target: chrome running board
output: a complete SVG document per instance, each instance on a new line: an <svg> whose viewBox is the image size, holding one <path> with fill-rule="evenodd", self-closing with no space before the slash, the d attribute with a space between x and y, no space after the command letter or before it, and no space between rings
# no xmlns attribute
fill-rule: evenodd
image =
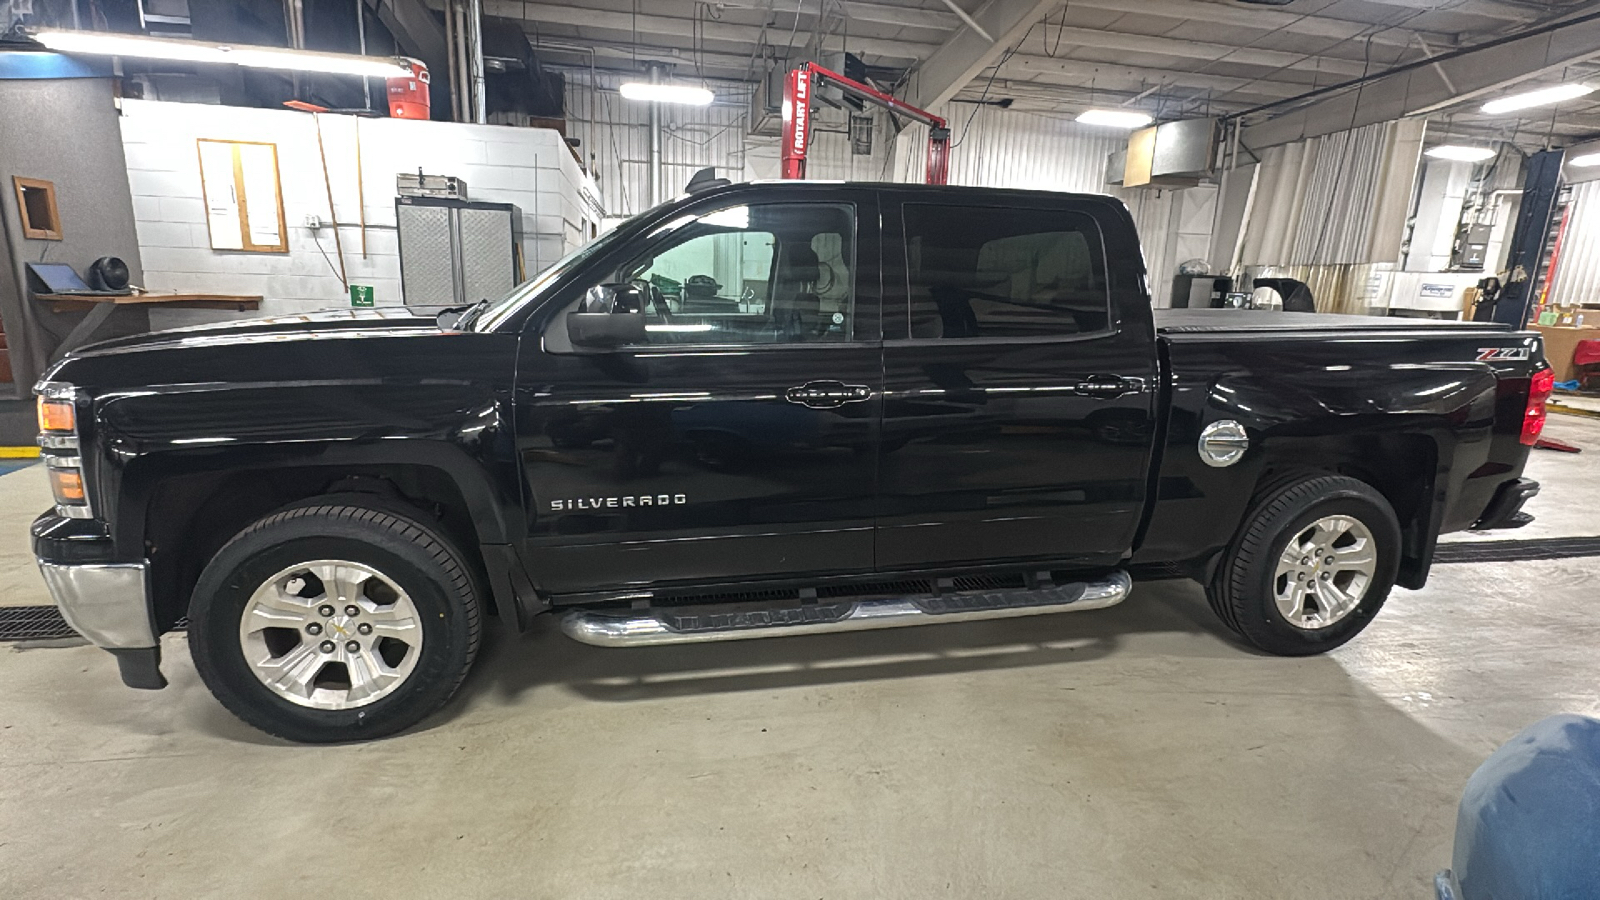
<svg viewBox="0 0 1600 900"><path fill-rule="evenodd" d="M562 631L575 640L598 646L644 646L762 638L980 620L1106 608L1122 602L1132 589L1131 577L1120 571L1098 580L1027 590L1022 589L955 592L908 597L805 604L793 603L775 608L737 610L724 607L661 607L633 610L588 610L571 612L562 619Z"/></svg>

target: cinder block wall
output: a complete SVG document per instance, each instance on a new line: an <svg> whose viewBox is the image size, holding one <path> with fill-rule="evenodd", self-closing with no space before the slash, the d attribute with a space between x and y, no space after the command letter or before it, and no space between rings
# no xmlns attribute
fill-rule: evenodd
<svg viewBox="0 0 1600 900"><path fill-rule="evenodd" d="M263 295L263 315L289 314L350 305L338 277L332 229L307 229L306 216L337 220L346 270L352 283L373 285L378 306L402 303L395 211L395 175L419 170L464 178L472 200L517 203L524 216L524 255L530 276L583 242L589 224L599 221L598 208L586 207L579 192L585 176L554 130L404 120L151 101L129 101L123 103L122 134L146 286L152 290L189 290ZM289 253L210 250L196 141L201 138L276 143ZM230 313L155 310L151 327L160 328L235 316ZM334 208L331 216L316 137L319 120ZM362 191L367 228L367 256L361 256Z"/></svg>

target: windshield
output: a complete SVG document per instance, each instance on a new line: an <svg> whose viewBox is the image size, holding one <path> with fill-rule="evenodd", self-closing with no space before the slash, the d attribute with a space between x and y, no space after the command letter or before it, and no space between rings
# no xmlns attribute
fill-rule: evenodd
<svg viewBox="0 0 1600 900"><path fill-rule="evenodd" d="M666 202L620 222L615 228L591 242L575 249L528 281L512 289L505 297L468 313L457 326L461 329L482 332L492 331L528 302L534 300L550 285L577 266L610 246L623 235L629 233L638 222L674 200Z"/></svg>

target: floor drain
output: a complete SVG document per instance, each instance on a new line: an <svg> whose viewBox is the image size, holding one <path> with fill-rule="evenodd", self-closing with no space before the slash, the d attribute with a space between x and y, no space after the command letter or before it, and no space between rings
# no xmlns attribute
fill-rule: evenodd
<svg viewBox="0 0 1600 900"><path fill-rule="evenodd" d="M62 638L75 636L76 632L68 625L54 606L0 607L0 640L26 640Z"/></svg>
<svg viewBox="0 0 1600 900"><path fill-rule="evenodd" d="M46 640L74 637L78 634L65 620L56 606L25 606L21 607L0 607L0 641ZM170 631L186 631L187 618L178 620Z"/></svg>
<svg viewBox="0 0 1600 900"><path fill-rule="evenodd" d="M1600 537L1567 537L1538 539L1440 543L1435 549L1434 563L1441 564L1549 560L1569 558L1600 556Z"/></svg>

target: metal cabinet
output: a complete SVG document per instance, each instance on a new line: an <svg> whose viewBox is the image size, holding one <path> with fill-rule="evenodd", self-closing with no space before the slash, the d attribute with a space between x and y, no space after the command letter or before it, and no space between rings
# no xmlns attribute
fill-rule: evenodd
<svg viewBox="0 0 1600 900"><path fill-rule="evenodd" d="M402 284L405 303L410 306L442 306L467 305L504 296L523 279L521 248L521 211L516 205L401 196L396 202Z"/></svg>

